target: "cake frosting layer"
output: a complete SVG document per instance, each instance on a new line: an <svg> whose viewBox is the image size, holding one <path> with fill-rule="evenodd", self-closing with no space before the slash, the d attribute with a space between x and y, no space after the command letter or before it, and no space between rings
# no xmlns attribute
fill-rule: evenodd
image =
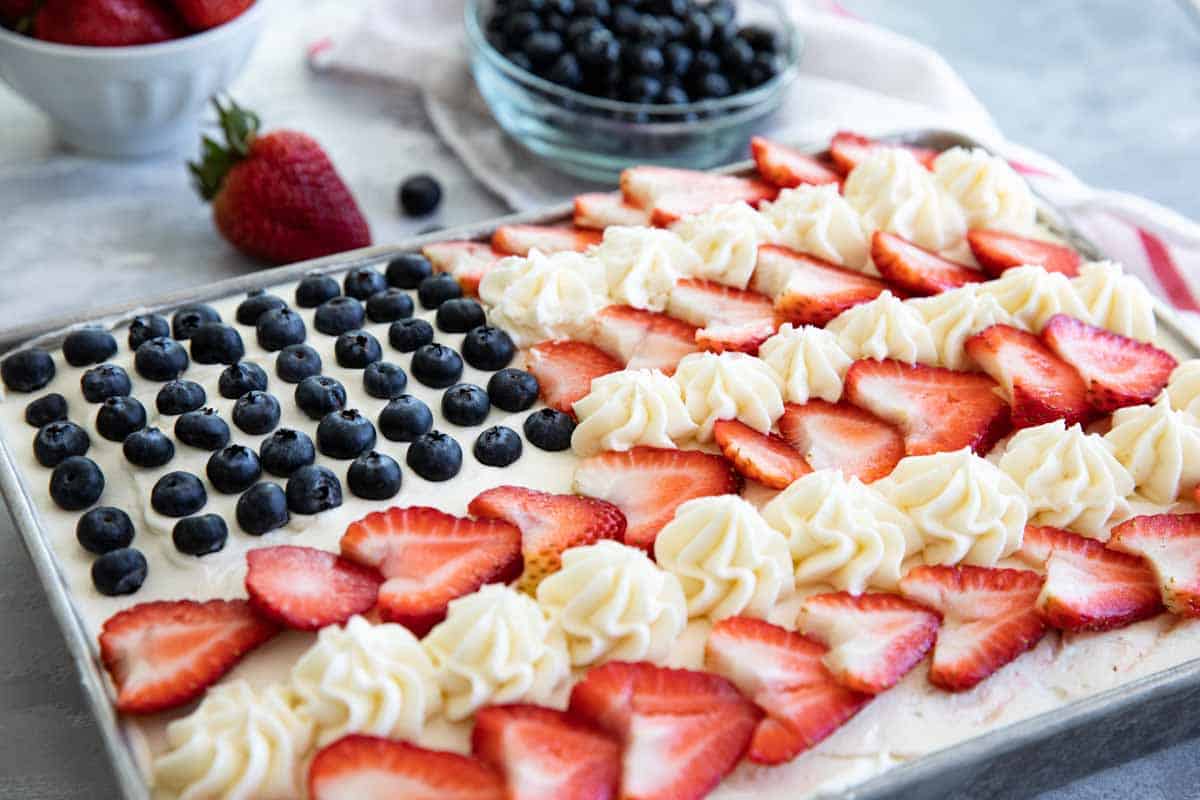
<svg viewBox="0 0 1200 800"><path fill-rule="evenodd" d="M783 413L783 401L779 377L762 360L746 354L733 352L717 353L702 352L685 356L677 366L672 380L680 387L685 406L692 421L696 426L696 436L701 442L711 441L713 425L720 420L736 419L761 432L767 432Z"/></svg>
<svg viewBox="0 0 1200 800"><path fill-rule="evenodd" d="M1028 234L1035 228L1036 206L1029 186L1004 159L977 148L954 147L943 152L935 159L933 169L935 180L945 192L956 200L965 213L968 227L1005 230L1018 234Z"/></svg>
<svg viewBox="0 0 1200 800"><path fill-rule="evenodd" d="M674 448L676 440L689 438L698 428L684 404L682 391L679 384L657 370L642 369L618 371L593 380L590 393L575 403L574 408L578 422L571 439L572 449L580 456L593 455L605 450L624 451L639 445L667 448Z"/></svg>
<svg viewBox="0 0 1200 800"><path fill-rule="evenodd" d="M873 300L850 308L831 321L825 329L837 336L842 349L854 359L892 359L911 364L920 363L935 364L938 359L933 333L920 313L897 298L890 291L886 290Z"/></svg>
<svg viewBox="0 0 1200 800"><path fill-rule="evenodd" d="M783 387L783 398L786 402L802 404L813 398L836 402L841 398L844 378L853 360L841 346L836 336L826 329L813 326L796 327L786 322L777 332L760 346L758 356L778 375Z"/></svg>
<svg viewBox="0 0 1200 800"><path fill-rule="evenodd" d="M876 273L869 258L869 238L856 209L844 198L835 185L803 185L798 187L781 191L775 201L762 205L761 214L776 228L778 243L793 250L811 255L828 262L859 271Z"/></svg>
<svg viewBox="0 0 1200 800"><path fill-rule="evenodd" d="M674 231L642 227L616 227L606 228L602 242L591 251L591 256L602 264L609 296L613 302L653 311L661 311L667 306L672 288L679 279L693 275L701 269L701 259Z"/></svg>
<svg viewBox="0 0 1200 800"><path fill-rule="evenodd" d="M672 228L700 260L691 273L698 277L741 289L747 288L757 262L757 250L759 246L777 241L781 236L768 219L744 202L739 202L715 207L704 213L684 218ZM683 258L682 263L688 266L690 259Z"/></svg>
<svg viewBox="0 0 1200 800"><path fill-rule="evenodd" d="M1079 275L1070 281L1088 314L1086 320L1099 327L1145 342L1153 342L1157 331L1153 297L1145 285L1135 277L1125 274L1120 265L1110 261L1087 262L1081 266Z"/></svg>
<svg viewBox="0 0 1200 800"><path fill-rule="evenodd" d="M1002 324L1019 327L1018 321L1007 311L993 295L980 292L976 285L968 285L930 297L905 300L905 304L916 310L924 319L932 337L938 364L952 369L969 370L973 364L964 347L965 341L971 336L993 325Z"/></svg>
<svg viewBox="0 0 1200 800"><path fill-rule="evenodd" d="M1172 409L1168 394L1164 392L1153 404L1121 408L1113 414L1111 428L1104 438L1112 447L1115 457L1128 471L1138 492L1152 502L1167 505L1192 492L1200 481L1200 421L1190 414Z"/></svg>
<svg viewBox="0 0 1200 800"><path fill-rule="evenodd" d="M588 339L595 313L611 302L605 264L596 258L575 252L543 254L535 250L526 257L511 257L502 260L482 278L479 288L480 297L489 305L489 317L493 324L505 329L518 345L524 347L546 340L570 338Z"/></svg>

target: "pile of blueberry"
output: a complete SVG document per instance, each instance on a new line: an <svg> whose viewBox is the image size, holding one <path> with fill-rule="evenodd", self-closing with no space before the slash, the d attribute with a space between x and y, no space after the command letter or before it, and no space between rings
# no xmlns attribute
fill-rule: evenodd
<svg viewBox="0 0 1200 800"><path fill-rule="evenodd" d="M594 96L641 104L679 104L723 98L760 86L783 70L785 44L776 32L757 25L739 26L733 0L497 0L486 27L490 43L514 64L556 84Z"/></svg>

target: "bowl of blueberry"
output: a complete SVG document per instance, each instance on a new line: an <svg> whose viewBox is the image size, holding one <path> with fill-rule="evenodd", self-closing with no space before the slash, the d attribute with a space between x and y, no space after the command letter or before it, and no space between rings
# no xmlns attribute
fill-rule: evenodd
<svg viewBox="0 0 1200 800"><path fill-rule="evenodd" d="M474 80L500 126L523 146L569 174L600 181L613 181L622 169L637 164L709 168L736 160L753 132L778 109L798 70L801 39L786 10L786 0L581 0L467 0L465 18Z"/></svg>

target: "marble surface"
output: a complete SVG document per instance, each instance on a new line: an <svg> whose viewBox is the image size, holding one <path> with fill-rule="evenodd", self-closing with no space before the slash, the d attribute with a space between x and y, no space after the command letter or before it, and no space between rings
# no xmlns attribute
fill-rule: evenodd
<svg viewBox="0 0 1200 800"><path fill-rule="evenodd" d="M896 3L891 0L842 0L848 10L929 43L943 52L990 107L1007 135L1052 154L1093 183L1140 193L1200 218L1200 152L1194 144L1200 137L1200 28L1182 0L1015 0L1009 3L965 3L949 0ZM0 89L0 328L122 300L235 275L256 268L215 236L206 209L192 191L180 156L143 163L101 163L60 151L45 118L6 89ZM311 76L303 64L304 46L348 21L355 5L337 0L304 0L304 15L286 13L298 0L273 0L282 8L234 91L239 100L262 111L269 124L305 128L323 142L338 164L362 164L346 172L380 242L395 240L429 226L464 223L503 212L502 204L482 191L432 134L416 94L394 85ZM117 797L111 774L57 629L8 515L0 512L0 769L0 797L46 800ZM1167 751L1043 794L1041 800L1175 799L1194 796L1200 781L1200 742L1184 742ZM447 201L433 218L407 221L395 212L395 189L401 178L416 170L434 172L445 185ZM370 152L370 162L349 155Z"/></svg>

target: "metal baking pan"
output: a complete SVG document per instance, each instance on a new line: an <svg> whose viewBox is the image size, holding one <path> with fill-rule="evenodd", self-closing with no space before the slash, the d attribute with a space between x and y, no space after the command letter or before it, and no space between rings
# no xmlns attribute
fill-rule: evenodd
<svg viewBox="0 0 1200 800"><path fill-rule="evenodd" d="M957 800L1023 798L1098 770L1110 767L1200 734L1200 715L1190 711L1200 706L1200 652L1197 659L999 729L894 768L839 795L846 800L953 798ZM88 633L72 607L67 587L40 526L37 511L19 476L9 443L0 440L0 489L34 565L70 651L87 700L96 719L122 793L129 800L150 800L150 794L112 704L104 675ZM572 205L567 204L416 237L393 246L374 247L213 283L196 289L174 292L135 304L125 304L97 310L89 321L114 326L143 312L165 310L185 303L206 301L291 281L313 272L334 273L380 262L439 240L487 238L498 225L511 222L550 223L571 219ZM78 315L0 331L0 354L24 344L57 345L70 327L80 323ZM1200 358L1200 339L1188 331L1169 307L1161 303L1156 310L1159 326L1178 354ZM888 139L942 150L955 145L978 146L972 139L947 130L908 131ZM1040 218L1090 258L1102 258L1101 250L1069 228L1061 214L1043 203ZM753 165L748 161L722 170L734 174L752 171ZM806 149L818 153L823 143Z"/></svg>

